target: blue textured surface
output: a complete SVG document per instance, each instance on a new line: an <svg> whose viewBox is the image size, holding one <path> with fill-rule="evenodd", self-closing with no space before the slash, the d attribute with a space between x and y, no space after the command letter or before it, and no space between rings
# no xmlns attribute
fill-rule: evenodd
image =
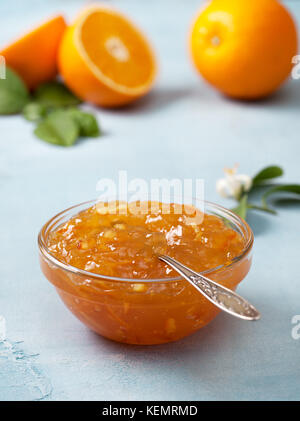
<svg viewBox="0 0 300 421"><path fill-rule="evenodd" d="M256 235L253 268L238 290L255 303L262 313L262 321L252 324L236 320L224 314L198 333L177 343L154 347L125 346L105 340L89 331L69 313L41 272L38 263L36 238L41 225L59 210L96 196L95 186L98 179L104 177L116 178L118 169L127 169L130 177L181 177L205 178L206 199L230 206L230 202L222 202L215 191L215 180L222 175L223 167L239 163L242 172L252 174L265 165L279 163L287 170L286 180L299 182L300 80L292 81L270 100L257 103L240 103L224 99L197 77L190 63L186 49L187 28L199 5L199 1L113 1L141 25L154 43L160 60L160 77L155 89L149 96L130 108L118 111L96 111L105 135L101 138L83 141L69 149L58 148L39 141L32 134L32 125L17 116L0 118L0 162L1 222L0 253L1 259L0 312L7 320L7 341L0 343L0 400L123 399L168 399L211 400L246 399L300 399L300 342L291 337L291 318L300 313L299 262L299 206L281 206L279 217L253 215L249 221ZM4 43L14 35L58 10L71 17L85 1L18 1L0 3L1 28L0 42ZM287 2L300 23L300 6L297 1Z"/></svg>

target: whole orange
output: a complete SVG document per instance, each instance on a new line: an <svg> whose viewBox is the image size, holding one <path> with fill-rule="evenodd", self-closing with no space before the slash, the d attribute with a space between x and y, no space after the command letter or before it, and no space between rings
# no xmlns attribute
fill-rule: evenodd
<svg viewBox="0 0 300 421"><path fill-rule="evenodd" d="M223 93L234 98L247 99L256 99L264 97L275 91L288 77L292 68L292 57L297 54L297 32L293 19L287 9L276 0L212 0L198 15L193 25L190 38L190 45L193 60L197 69L207 81Z"/></svg>

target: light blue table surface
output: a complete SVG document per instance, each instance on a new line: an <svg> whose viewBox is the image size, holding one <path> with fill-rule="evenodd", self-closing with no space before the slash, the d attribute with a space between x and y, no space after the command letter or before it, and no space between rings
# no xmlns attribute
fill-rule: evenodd
<svg viewBox="0 0 300 421"><path fill-rule="evenodd" d="M66 309L39 268L36 238L41 225L57 212L73 204L96 197L96 182L103 177L117 178L119 169L127 170L129 177L156 178L204 178L206 199L228 206L233 204L217 196L215 189L216 179L222 176L222 169L237 162L242 172L251 174L268 164L281 164L286 170L285 181L300 182L300 80L291 81L273 98L257 103L241 103L227 100L206 85L196 74L189 60L186 45L188 26L201 1L150 1L111 1L136 20L152 40L160 60L160 77L153 92L134 106L118 111L96 110L104 135L100 138L81 141L73 148L65 149L46 144L34 137L32 124L17 116L0 118L0 187L1 196L0 217L0 315L5 317L7 325L7 340L0 343L0 400L241 400L288 400L300 398L300 341L292 338L292 317L300 313L299 240L300 205L280 206L277 217L254 214L248 219L255 233L254 263L251 271L238 290L262 311L262 320L256 323L246 323L222 314L212 323L194 335L176 343L152 347L126 346L106 340L89 331ZM14 36L55 12L61 11L71 18L85 1L33 0L7 2L2 0L0 4L0 43L4 43ZM300 23L300 3L288 0L288 5Z"/></svg>

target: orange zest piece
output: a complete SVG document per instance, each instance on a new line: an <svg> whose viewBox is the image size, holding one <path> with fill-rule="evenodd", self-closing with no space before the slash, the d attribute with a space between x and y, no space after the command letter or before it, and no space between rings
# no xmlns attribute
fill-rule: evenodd
<svg viewBox="0 0 300 421"><path fill-rule="evenodd" d="M6 63L11 68L16 71L30 89L34 89L40 84L54 78L57 72L57 55L60 42L66 26L63 16L57 16L27 34L2 50L0 54L5 57Z"/></svg>
<svg viewBox="0 0 300 421"><path fill-rule="evenodd" d="M122 15L114 10L101 6L94 6L85 10L74 23L66 31L61 44L59 56L59 65L60 71L68 87L83 100L102 106L119 106L130 102L147 93L153 84L156 72L155 58L149 43L135 25Z"/></svg>

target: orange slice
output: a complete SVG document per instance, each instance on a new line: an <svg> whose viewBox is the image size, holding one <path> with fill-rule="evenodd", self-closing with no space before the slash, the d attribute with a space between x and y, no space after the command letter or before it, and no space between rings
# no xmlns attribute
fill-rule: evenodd
<svg viewBox="0 0 300 421"><path fill-rule="evenodd" d="M16 71L30 89L37 87L41 83L48 81L54 78L57 72L57 55L60 42L66 26L63 16L57 16L33 30L4 49L0 51L0 55L4 56L7 65Z"/></svg>
<svg viewBox="0 0 300 421"><path fill-rule="evenodd" d="M129 103L147 93L153 84L156 72L155 57L149 44L139 29L126 18L115 10L101 6L94 6L85 10L78 18L73 25L66 30L59 50L59 68L65 82L72 91L83 100L102 106L113 107Z"/></svg>

